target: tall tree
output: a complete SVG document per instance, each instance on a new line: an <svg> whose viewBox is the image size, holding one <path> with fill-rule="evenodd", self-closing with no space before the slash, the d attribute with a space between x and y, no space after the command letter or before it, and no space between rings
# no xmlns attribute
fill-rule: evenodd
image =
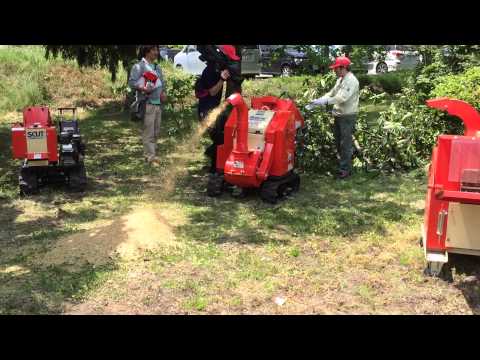
<svg viewBox="0 0 480 360"><path fill-rule="evenodd" d="M119 63L122 63L124 69L128 72L132 64L137 58L138 45L105 45L101 46L95 45L45 45L46 53L46 57L53 56L55 57L59 55L67 59L73 59L77 61L80 66L94 66L98 65L106 68L111 72L112 81L116 80Z"/></svg>

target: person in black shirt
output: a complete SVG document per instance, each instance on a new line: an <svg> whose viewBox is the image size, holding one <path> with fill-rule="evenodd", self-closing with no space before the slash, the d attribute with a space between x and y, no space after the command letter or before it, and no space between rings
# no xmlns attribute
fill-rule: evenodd
<svg viewBox="0 0 480 360"><path fill-rule="evenodd" d="M199 100L198 107L198 112L199 120L202 122L210 111L220 105L222 96L224 82L226 82L230 76L229 71L225 70L219 72L216 68L215 64L207 62L207 67L205 68L196 84L196 96Z"/></svg>
<svg viewBox="0 0 480 360"><path fill-rule="evenodd" d="M198 117L201 122L207 117L209 112L221 104L224 83L229 79L231 75L228 69L223 70L219 70L216 64L207 60L207 65L195 86L195 90L196 96L199 100L198 107ZM216 154L217 146L223 144L223 129L229 113L228 111L219 115L219 117L216 122L209 130L209 134L212 140L212 144L206 149L205 154L211 159L210 168L210 173L216 173ZM241 59L236 55L235 48L231 45L222 45L218 48L233 61L238 61Z"/></svg>
<svg viewBox="0 0 480 360"><path fill-rule="evenodd" d="M196 95L199 99L198 108L198 115L199 121L203 121L208 116L209 112L220 105L222 99L223 87L224 84L230 75L227 69L220 72L217 71L215 65L211 63L207 63L207 67L203 71L202 75L196 85ZM219 143L221 134L217 129L216 123L209 127L209 134L212 141L211 145L207 147L205 154L210 160L210 166L209 173L216 173L216 147Z"/></svg>

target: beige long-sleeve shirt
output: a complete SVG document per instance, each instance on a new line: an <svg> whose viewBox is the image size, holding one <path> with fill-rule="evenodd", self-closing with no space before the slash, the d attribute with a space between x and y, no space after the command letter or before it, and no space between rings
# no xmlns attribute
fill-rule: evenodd
<svg viewBox="0 0 480 360"><path fill-rule="evenodd" d="M333 113L335 115L349 115L358 113L359 95L359 83L356 77L350 71L343 77L338 79L333 89L324 96L327 100L328 104L334 104Z"/></svg>

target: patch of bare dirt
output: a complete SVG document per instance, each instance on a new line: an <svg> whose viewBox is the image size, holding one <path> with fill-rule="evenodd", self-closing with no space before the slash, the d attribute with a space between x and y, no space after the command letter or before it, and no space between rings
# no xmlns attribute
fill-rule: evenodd
<svg viewBox="0 0 480 360"><path fill-rule="evenodd" d="M152 206L146 206L136 209L130 213L101 227L60 239L50 251L36 258L34 262L44 265L57 265L64 264L78 266L82 266L87 263L97 265L103 265L117 258L128 260L137 258L149 250L176 245L175 237L170 226L157 209Z"/></svg>

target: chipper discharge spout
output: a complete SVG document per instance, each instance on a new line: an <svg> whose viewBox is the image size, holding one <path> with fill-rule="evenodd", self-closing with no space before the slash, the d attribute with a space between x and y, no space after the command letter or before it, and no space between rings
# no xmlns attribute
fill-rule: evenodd
<svg viewBox="0 0 480 360"><path fill-rule="evenodd" d="M440 135L433 150L428 177L428 188L425 207L425 214L422 232L422 241L427 262L427 274L438 275L442 269L443 264L448 263L448 253L457 253L475 255L480 255L480 237L477 232L480 227L480 185L480 114L469 104L460 100L445 98L439 98L426 101L429 107L445 111L463 121L465 128L464 135Z"/></svg>

